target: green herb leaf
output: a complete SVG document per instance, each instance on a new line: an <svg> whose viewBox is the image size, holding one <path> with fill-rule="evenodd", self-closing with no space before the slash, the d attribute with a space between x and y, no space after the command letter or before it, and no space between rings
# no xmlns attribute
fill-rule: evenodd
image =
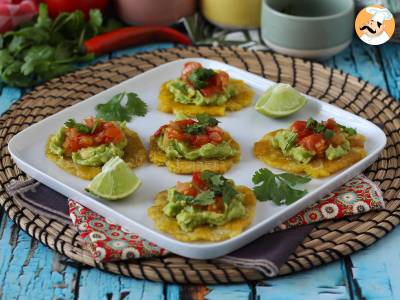
<svg viewBox="0 0 400 300"><path fill-rule="evenodd" d="M357 133L356 129L348 127L347 127L343 125L338 124L339 127L341 132L345 133L351 136L356 135Z"/></svg>
<svg viewBox="0 0 400 300"><path fill-rule="evenodd" d="M81 123L77 123L74 119L70 118L63 124L68 128L75 128L78 132L87 134L90 133L91 133L92 129L89 127Z"/></svg>
<svg viewBox="0 0 400 300"><path fill-rule="evenodd" d="M334 131L330 130L331 129L326 129L323 134L325 139L329 139L328 140L332 138L334 135Z"/></svg>
<svg viewBox="0 0 400 300"><path fill-rule="evenodd" d="M214 200L215 194L211 191L205 191L200 193L195 197L187 195L184 195L180 193L175 193L175 197L177 201L183 201L190 205L203 205L201 206L213 204L216 201Z"/></svg>
<svg viewBox="0 0 400 300"><path fill-rule="evenodd" d="M206 81L217 73L214 70L205 68L199 68L192 71L192 72L189 76L189 81L194 85L192 86L196 89L200 89L204 88L208 86L208 84Z"/></svg>
<svg viewBox="0 0 400 300"><path fill-rule="evenodd" d="M189 134L196 135L201 134L205 132L206 127L213 127L217 126L220 122L216 119L212 117L207 114L198 114L197 113L196 118L198 121L198 123L186 126L184 130L185 132Z"/></svg>
<svg viewBox="0 0 400 300"><path fill-rule="evenodd" d="M144 116L147 112L147 104L140 99L137 94L129 92L124 92L118 94L114 96L107 102L103 104L98 104L96 107L97 114L96 116L107 121L118 121L122 122L125 121L129 122L133 116ZM126 105L123 105L122 102L126 96L127 100Z"/></svg>
<svg viewBox="0 0 400 300"><path fill-rule="evenodd" d="M205 181L207 183L210 190L215 193L216 196L222 196L223 201L226 203L230 201L237 193L238 192L234 189L234 185L232 181L227 179L223 176L219 174L209 171L203 171L201 174L201 180Z"/></svg>
<svg viewBox="0 0 400 300"><path fill-rule="evenodd" d="M257 199L260 201L273 201L275 204L280 205L284 204L289 205L302 197L307 194L307 190L299 190L294 188L293 186L301 184L305 184L311 180L309 177L305 177L292 174L288 173L274 174L269 170L265 168L263 168L255 172L252 179L253 183L256 185L253 189Z"/></svg>

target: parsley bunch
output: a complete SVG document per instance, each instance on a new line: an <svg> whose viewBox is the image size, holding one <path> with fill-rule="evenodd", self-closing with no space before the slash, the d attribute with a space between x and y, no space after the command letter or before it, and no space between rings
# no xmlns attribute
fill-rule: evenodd
<svg viewBox="0 0 400 300"><path fill-rule="evenodd" d="M311 180L309 177L300 176L288 173L275 174L266 168L262 168L255 173L252 178L253 183L256 185L253 189L257 199L260 201L265 201L272 200L276 205L280 205L284 204L289 205L293 203L302 197L307 194L307 190L299 190L294 188L294 186L307 183Z"/></svg>
<svg viewBox="0 0 400 300"><path fill-rule="evenodd" d="M122 122L124 121L129 122L132 118L132 116L142 116L146 115L147 111L147 104L139 98L139 97L136 93L128 92L123 92L113 96L109 101L103 104L98 104L96 107L97 114L96 117L103 119L107 121L118 121ZM122 102L126 97L126 104L123 106Z"/></svg>
<svg viewBox="0 0 400 300"><path fill-rule="evenodd" d="M216 119L212 117L207 114L198 114L197 113L196 118L198 122L194 124L186 126L184 130L185 132L189 134L196 135L204 133L206 128L209 127L213 127L217 126L220 122Z"/></svg>
<svg viewBox="0 0 400 300"><path fill-rule="evenodd" d="M188 78L189 80L192 84L195 89L199 89L206 88L208 85L207 80L214 76L216 73L214 70L205 68L199 68L192 71Z"/></svg>

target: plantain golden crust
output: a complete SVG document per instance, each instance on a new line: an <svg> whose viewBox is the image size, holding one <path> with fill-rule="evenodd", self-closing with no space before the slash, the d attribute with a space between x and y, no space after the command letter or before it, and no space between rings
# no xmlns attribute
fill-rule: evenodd
<svg viewBox="0 0 400 300"><path fill-rule="evenodd" d="M97 174L101 172L101 167L82 166L74 163L71 158L65 157L60 157L50 152L49 147L50 140L51 136L50 136L47 143L45 151L46 157L50 160L54 162L57 166L71 174L86 180L90 180L94 178ZM137 133L126 128L125 127L124 132L128 142L126 147L124 149L124 155L122 158L127 164L131 168L135 168L143 165L146 160L146 152L144 147Z"/></svg>
<svg viewBox="0 0 400 300"><path fill-rule="evenodd" d="M249 87L241 80L230 79L230 83L235 85L236 89L238 90L238 94L230 99L225 103L221 105L206 105L202 106L191 104L184 104L174 101L174 96L167 88L167 81L161 87L159 98L158 110L162 112L175 114L180 113L193 117L201 113L206 113L213 116L224 116L226 111L236 111L248 106L251 105L254 95L254 91Z"/></svg>
<svg viewBox="0 0 400 300"><path fill-rule="evenodd" d="M355 163L365 157L367 153L364 148L359 145L353 147L353 144L349 153L337 159L331 161L331 160L316 158L307 164L302 164L295 161L290 158L284 156L280 150L273 147L272 144L272 138L281 130L278 130L265 134L262 139L254 144L253 151L255 157L272 167L284 170L288 172L301 174L304 173L314 178L327 177Z"/></svg>
<svg viewBox="0 0 400 300"><path fill-rule="evenodd" d="M203 241L212 241L214 242L228 239L238 235L247 227L251 224L255 214L256 200L255 196L251 189L244 186L235 186L236 191L245 195L243 203L246 209L246 213L244 217L233 220L221 226L215 226L205 225L197 227L191 232L186 232L181 230L175 218L168 217L163 212L163 208L167 203L167 191L163 191L157 194L156 196L154 205L148 208L148 216L154 221L157 228L161 231L172 235L175 239L186 242Z"/></svg>
<svg viewBox="0 0 400 300"><path fill-rule="evenodd" d="M240 160L240 145L235 141L232 138L227 132L224 132L224 140L228 142L232 148L236 149L237 153L235 156L221 160L217 159L202 159L194 161L187 160L183 159L168 159L163 151L158 147L156 139L154 136L151 136L150 143L149 160L156 165L161 166L166 166L168 170L174 173L181 174L191 174L194 172L199 172L207 170L222 174L226 172L236 163Z"/></svg>

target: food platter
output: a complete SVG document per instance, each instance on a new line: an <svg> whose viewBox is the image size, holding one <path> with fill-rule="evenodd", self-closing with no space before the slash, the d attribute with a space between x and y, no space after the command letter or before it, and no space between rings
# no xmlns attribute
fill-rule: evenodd
<svg viewBox="0 0 400 300"><path fill-rule="evenodd" d="M46 160L43 149L48 136L69 118L73 117L79 120L94 114L96 104L104 102L117 93L124 91L134 91L149 104L149 112L144 118L138 117L128 124L128 128L136 130L148 149L150 135L160 126L175 117L156 111L159 88L166 80L178 77L183 65L188 60L179 60L161 66L124 82L91 98L48 118L25 130L12 139L9 144L9 150L17 164L26 173L110 219L176 253L185 256L195 258L207 258L216 257L232 251L253 240L272 229L276 225L346 181L370 165L378 156L386 141L385 135L377 126L359 117L313 98L307 97L309 102L302 110L289 118L277 120L267 118L255 111L252 106L241 111L231 113L219 118L222 123L221 127L228 131L242 147L241 161L225 175L238 183L251 187L251 178L254 172L265 165L252 156L252 145L267 132L280 128L286 128L295 119L306 119L311 116L316 119L326 119L332 117L344 125L354 127L367 138L366 147L368 156L345 170L325 179L313 180L306 186L309 192L304 198L289 206L276 206L268 202L257 204L257 214L251 226L237 237L219 243L186 243L180 242L156 230L152 222L147 216L147 208L152 204L155 194L175 184L177 180L184 181L189 176L180 176L170 173L164 168L157 167L148 163L135 171L144 184L131 198L118 202L95 199L84 191L87 182L67 174ZM255 99L274 82L268 80L219 62L202 59L194 59L207 67L227 71L231 77L244 80L256 93Z"/></svg>

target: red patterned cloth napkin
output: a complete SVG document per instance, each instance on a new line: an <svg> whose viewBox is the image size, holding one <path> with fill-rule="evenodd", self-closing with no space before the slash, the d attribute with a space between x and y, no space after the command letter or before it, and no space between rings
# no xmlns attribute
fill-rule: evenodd
<svg viewBox="0 0 400 300"><path fill-rule="evenodd" d="M113 223L103 217L84 207L72 200L68 200L70 218L77 227L81 236L87 244L97 262L103 262L133 258L160 256L168 254L168 250L158 247L157 245L142 238L136 234L129 232L120 226ZM336 219L373 210L384 208L384 202L382 193L376 185L363 175L359 175L348 182L335 191L329 194L319 201L306 209L300 212L279 226L280 229L285 229L313 223L329 219Z"/></svg>
<svg viewBox="0 0 400 300"><path fill-rule="evenodd" d="M23 23L30 21L38 12L38 6L36 0L0 0L0 32L5 32L11 30L17 26Z"/></svg>

